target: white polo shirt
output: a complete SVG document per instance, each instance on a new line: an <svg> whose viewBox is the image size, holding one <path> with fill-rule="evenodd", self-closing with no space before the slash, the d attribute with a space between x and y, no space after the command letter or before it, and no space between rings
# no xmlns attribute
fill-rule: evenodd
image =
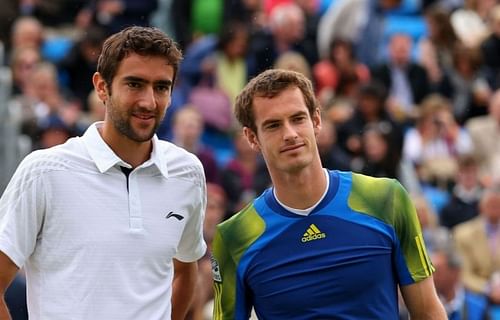
<svg viewBox="0 0 500 320"><path fill-rule="evenodd" d="M207 249L201 234L206 203L206 187L202 165L195 156L168 142L153 138L153 150L150 159L132 171L127 179L120 166L131 167L116 155L102 139L97 129L102 123L91 125L82 137L72 138L62 145L33 152L22 161L0 201L0 249L19 267L24 266L27 276L29 319L89 319L94 320L123 319L170 319L173 270L172 257L184 262L192 262L201 258Z"/></svg>

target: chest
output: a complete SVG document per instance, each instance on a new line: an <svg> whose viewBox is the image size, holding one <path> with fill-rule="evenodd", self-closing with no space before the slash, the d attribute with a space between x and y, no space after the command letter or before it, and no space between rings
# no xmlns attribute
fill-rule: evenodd
<svg viewBox="0 0 500 320"><path fill-rule="evenodd" d="M363 291L365 296L386 297L393 303L396 283L393 240L385 234L364 226L339 219L328 218L305 219L284 229L270 241L260 246L256 243L253 259L249 261L248 268L244 278L254 295L256 305L265 305L266 299L273 299L275 310L288 310L292 304L303 310L317 310L330 309L325 314L345 305L350 305L355 301L365 301L359 294Z"/></svg>
<svg viewBox="0 0 500 320"><path fill-rule="evenodd" d="M89 258L105 258L148 259L167 263L175 254L186 223L192 213L192 184L186 181L171 179L166 179L161 176L131 175L127 178L124 174L93 175L73 173L64 173L64 176L54 175L46 182L46 208L43 225L38 240L46 256L56 258L64 254L83 255Z"/></svg>

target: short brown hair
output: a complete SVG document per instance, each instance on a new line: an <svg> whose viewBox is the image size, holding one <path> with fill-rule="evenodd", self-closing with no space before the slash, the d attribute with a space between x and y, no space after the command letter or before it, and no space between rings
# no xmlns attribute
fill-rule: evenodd
<svg viewBox="0 0 500 320"><path fill-rule="evenodd" d="M152 27L146 27L132 26L112 35L105 40L102 51L98 60L97 70L102 76L109 88L116 73L120 63L124 58L133 53L145 56L157 56L164 57L174 69L174 80L177 73L179 64L182 58L182 54L178 48L175 42L160 30Z"/></svg>
<svg viewBox="0 0 500 320"><path fill-rule="evenodd" d="M277 69L270 69L260 74L254 78L248 83L237 97L235 104L235 111L236 117L243 127L247 127L257 133L253 109L253 98L258 97L273 98L290 87L296 87L300 89L304 98L305 103L311 117L315 111L320 106L314 94L312 83L307 77L300 73L293 71Z"/></svg>

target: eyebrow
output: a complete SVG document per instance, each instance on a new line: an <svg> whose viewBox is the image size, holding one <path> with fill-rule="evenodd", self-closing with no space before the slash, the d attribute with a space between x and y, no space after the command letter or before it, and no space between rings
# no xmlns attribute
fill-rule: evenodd
<svg viewBox="0 0 500 320"><path fill-rule="evenodd" d="M267 119L269 120L265 120L261 125L263 127L267 125L277 123L282 121L278 119ZM308 113L304 111L298 111L290 116L289 118L293 118L299 116L307 115Z"/></svg>
<svg viewBox="0 0 500 320"><path fill-rule="evenodd" d="M124 83L125 82L136 82L143 83L147 83L150 82L142 78L134 76L127 76L123 78ZM164 85L166 86L170 86L172 85L172 81L170 80L158 80L153 82L156 84Z"/></svg>

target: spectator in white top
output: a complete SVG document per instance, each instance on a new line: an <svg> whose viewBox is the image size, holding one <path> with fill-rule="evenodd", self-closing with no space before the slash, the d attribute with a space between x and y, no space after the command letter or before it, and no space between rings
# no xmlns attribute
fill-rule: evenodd
<svg viewBox="0 0 500 320"><path fill-rule="evenodd" d="M130 27L108 38L104 44L93 82L98 96L106 106L105 121L92 124L82 137L73 138L61 145L33 152L22 161L0 200L0 289L3 294L19 268L25 268L28 286L28 312L31 319L184 319L193 297L197 276L197 260L204 255L206 248L202 231L206 199L206 186L201 162L190 153L156 137L155 130L161 122L171 98L171 93L181 54L171 39L156 28ZM0 319L10 318L2 298L0 304Z"/></svg>
<svg viewBox="0 0 500 320"><path fill-rule="evenodd" d="M473 147L471 138L465 129L462 128L456 121L453 115L450 103L447 99L434 93L422 101L420 116L417 120L416 127L408 130L404 139L403 154L404 158L416 165L421 180L429 182L429 181L445 184L453 181L457 168L457 160L459 156L472 152Z"/></svg>

